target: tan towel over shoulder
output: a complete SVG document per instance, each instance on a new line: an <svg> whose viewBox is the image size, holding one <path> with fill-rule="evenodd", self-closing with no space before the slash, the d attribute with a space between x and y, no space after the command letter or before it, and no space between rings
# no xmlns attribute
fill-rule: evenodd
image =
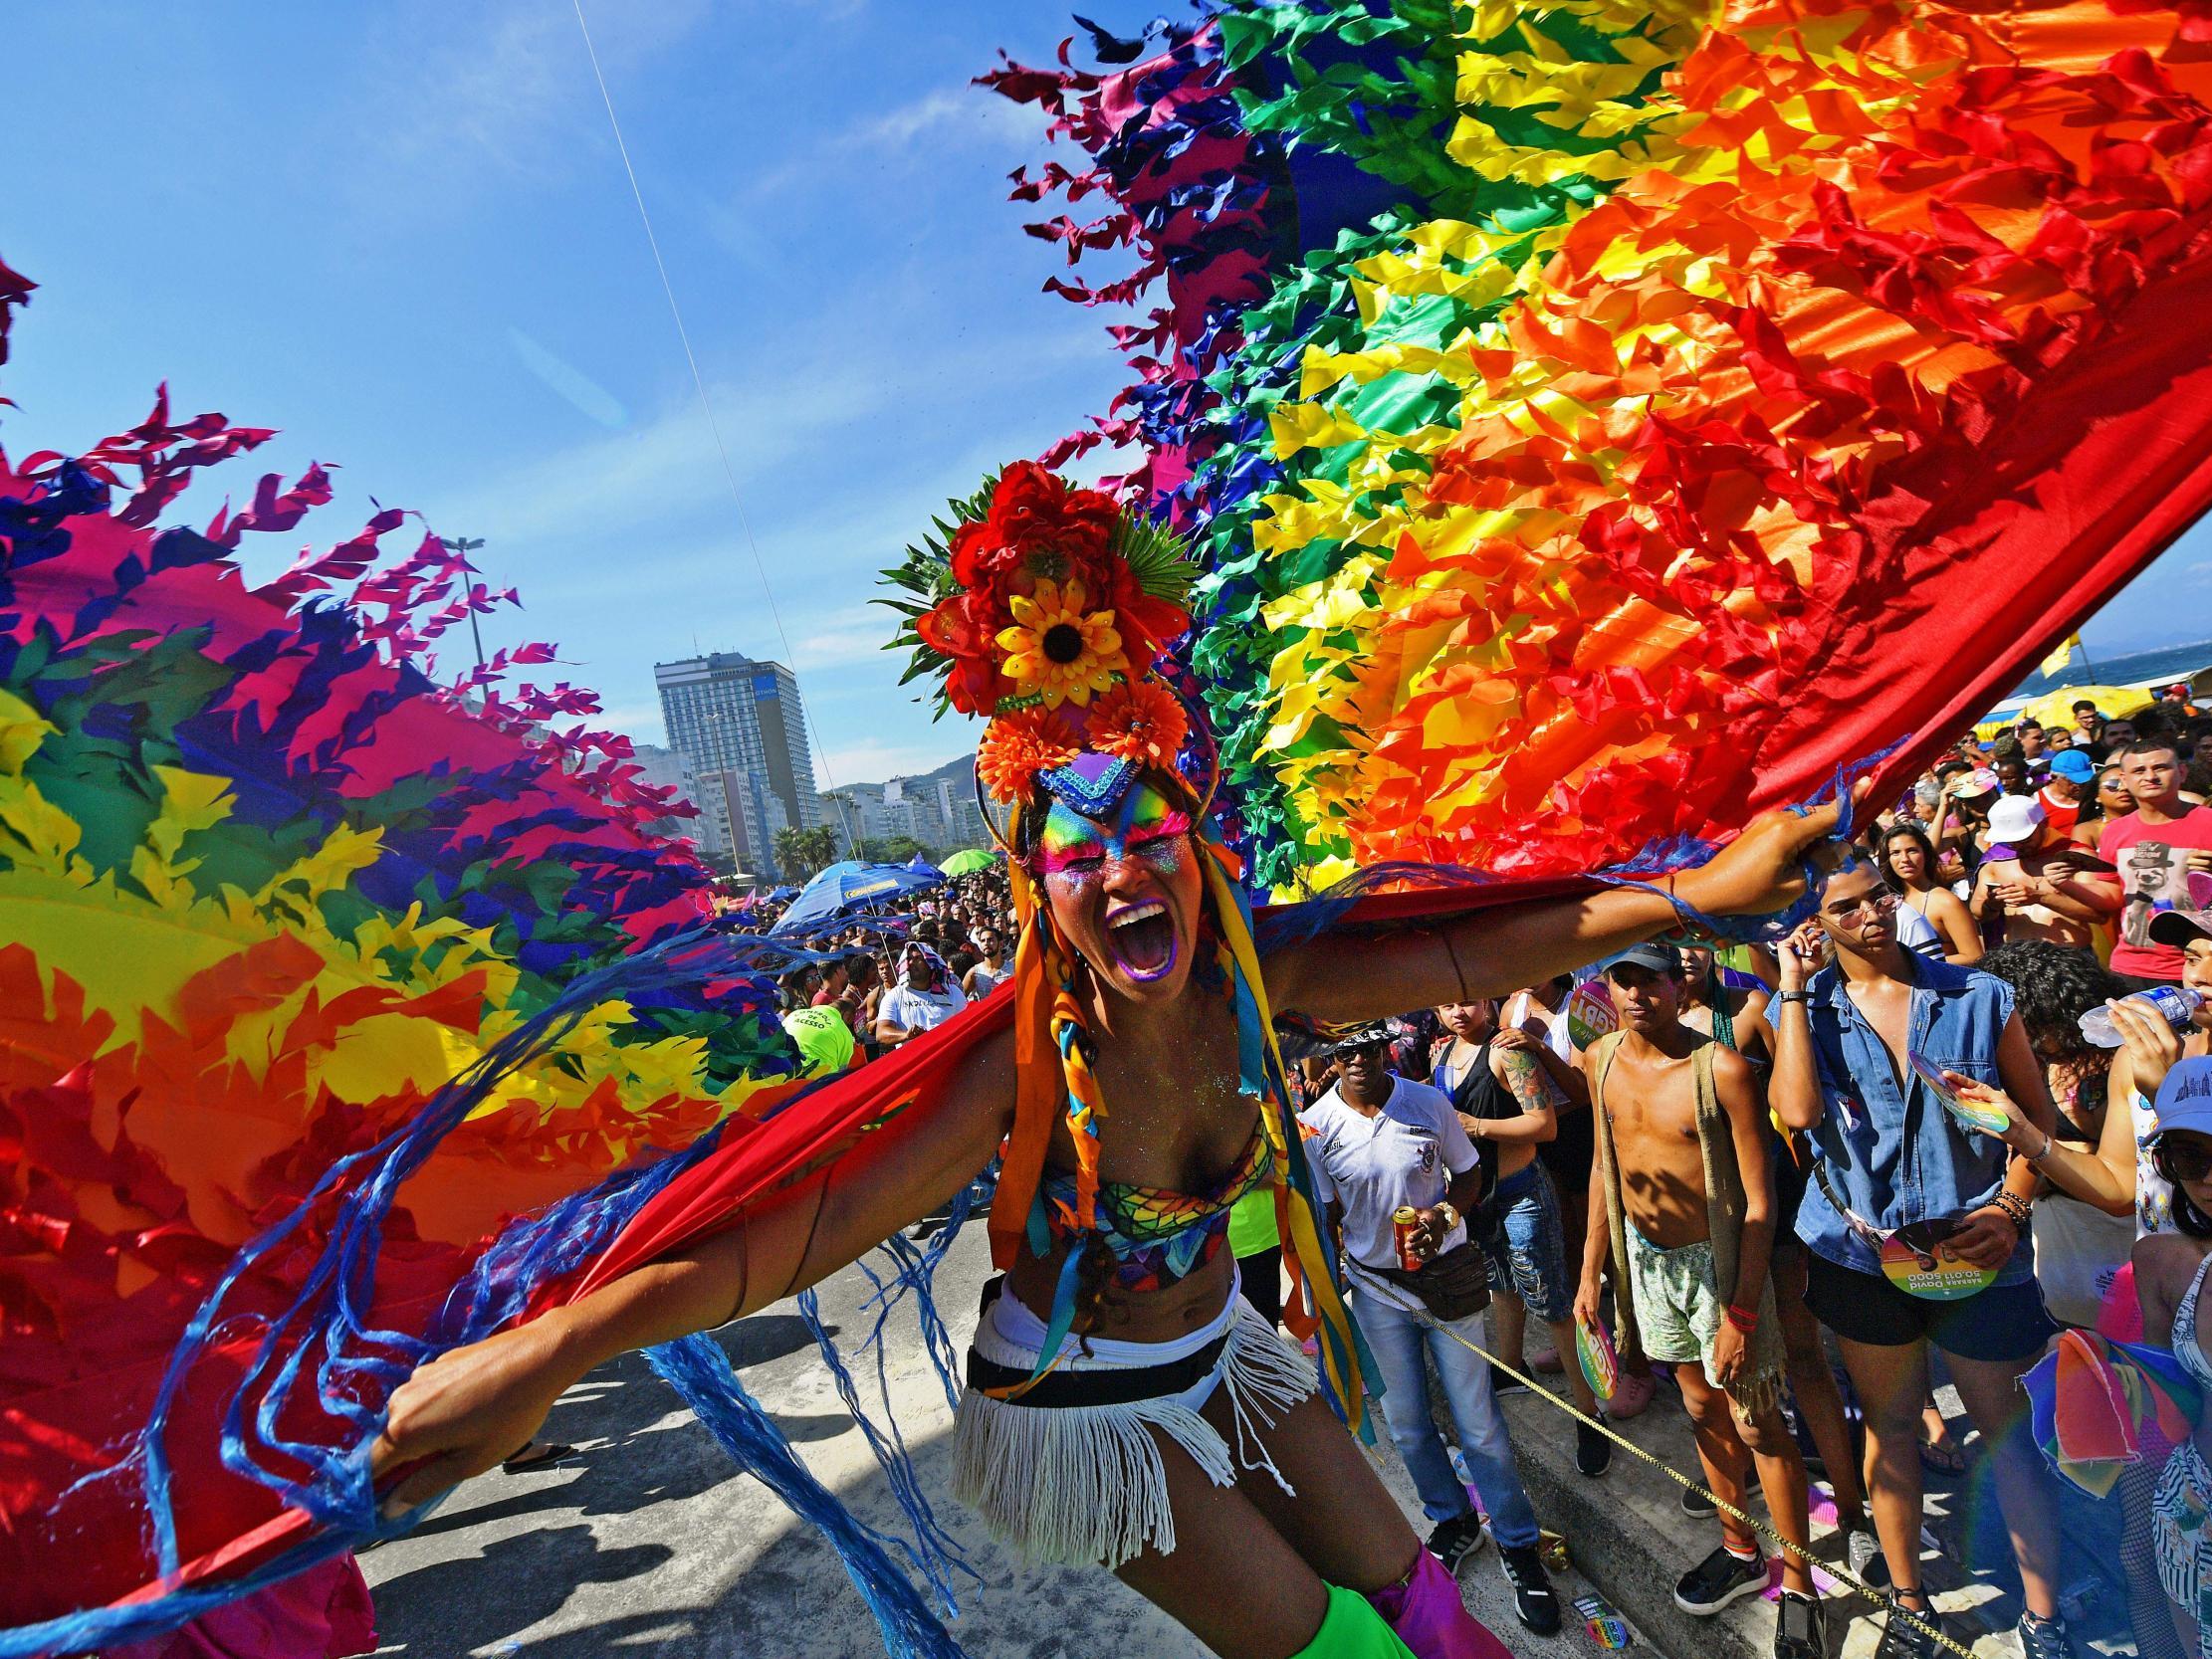
<svg viewBox="0 0 2212 1659"><path fill-rule="evenodd" d="M1735 1295L1746 1199L1729 1119L1718 1100L1713 1078L1714 1041L1706 1040L1692 1052L1697 1128L1707 1199L1708 1226L1718 1293L1724 1303ZM1626 1218L1609 1115L1604 1104L1605 1079L1625 1033L1611 1033L1594 1042L1585 1055L1595 1121L1598 1162L1606 1202L1607 1222L1620 1285L1627 1283ZM1784 1355L1770 1277L1761 1287L1757 1328L1750 1340L1747 1361L1729 1397L1739 1413L1748 1416L1778 1402L1784 1371Z"/></svg>

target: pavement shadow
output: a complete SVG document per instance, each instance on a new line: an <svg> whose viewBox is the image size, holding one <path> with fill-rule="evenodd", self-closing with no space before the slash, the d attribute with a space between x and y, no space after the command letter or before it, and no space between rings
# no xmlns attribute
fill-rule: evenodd
<svg viewBox="0 0 2212 1659"><path fill-rule="evenodd" d="M436 1659L477 1651L539 1659L758 1659L763 1654L806 1655L806 1659L881 1659L883 1639L829 1543L755 1485L728 1497L701 1495L737 1472L701 1426L691 1423L652 1439L710 1464L689 1505L665 1511L660 1533L677 1545L590 1550L588 1526L559 1526L505 1538L481 1554L390 1578L375 1588L384 1653ZM919 1485L979 1575L954 1574L964 1616L945 1622L973 1659L1088 1659L1100 1629L1117 1630L1117 1659L1149 1659L1190 1652L1189 1638L1109 1575L1091 1570L1026 1566L1002 1550L949 1494L952 1436L948 1423L908 1441ZM837 1496L863 1523L903 1537L909 1526L879 1469L837 1484ZM555 1618L576 1585L609 1582L641 1571L653 1576L615 1596L592 1596L605 1615L573 1623ZM626 1489L633 1509L652 1471L630 1470L605 1477ZM488 1522L505 1506L486 1506L450 1517L457 1530ZM774 1539L738 1569L739 1549L766 1536ZM548 1497L572 1503L581 1482L572 1482ZM560 1627L528 1637L517 1634L551 1619Z"/></svg>
<svg viewBox="0 0 2212 1659"><path fill-rule="evenodd" d="M548 1419L540 1438L583 1447L572 1458L509 1479L514 1489L486 1503L447 1508L414 1529L413 1538L431 1538L546 1511L575 1512L583 1519L627 1514L651 1505L697 1498L725 1483L742 1478L742 1472L692 1425L681 1400L640 1354L633 1351L599 1367L563 1395ZM741 1370L811 1347L814 1339L797 1316L769 1314L731 1324L713 1335ZM831 1438L850 1427L845 1413L777 1414L774 1420L795 1445Z"/></svg>
<svg viewBox="0 0 2212 1659"><path fill-rule="evenodd" d="M654 1543L602 1550L588 1526L578 1523L496 1540L469 1557L433 1562L378 1586L375 1596L380 1651L446 1658L489 1646L517 1652L512 1635L558 1612L578 1584L612 1582L637 1577L665 1564L675 1552L668 1546Z"/></svg>

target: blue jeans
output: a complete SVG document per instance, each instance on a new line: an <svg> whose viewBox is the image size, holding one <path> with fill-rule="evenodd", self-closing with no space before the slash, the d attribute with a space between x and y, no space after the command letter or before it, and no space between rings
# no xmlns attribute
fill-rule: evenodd
<svg viewBox="0 0 2212 1659"><path fill-rule="evenodd" d="M1371 1349L1386 1392L1381 1405L1395 1445L1415 1483L1429 1521L1438 1524L1466 1514L1465 1495L1431 1415L1425 1348L1435 1356L1463 1458L1500 1546L1511 1548L1537 1544L1540 1530L1515 1467L1503 1419L1495 1401L1489 1363L1448 1336L1369 1291L1354 1289L1354 1316ZM1480 1314L1458 1323L1470 1341L1484 1341Z"/></svg>

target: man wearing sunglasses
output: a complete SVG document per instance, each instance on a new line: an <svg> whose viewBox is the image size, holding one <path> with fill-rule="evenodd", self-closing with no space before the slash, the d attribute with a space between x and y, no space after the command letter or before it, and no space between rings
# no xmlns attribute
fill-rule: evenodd
<svg viewBox="0 0 2212 1659"><path fill-rule="evenodd" d="M1894 921L1897 902L1872 863L1855 863L1830 878L1815 916L1780 951L1781 984L1768 1013L1777 1037L1770 1100L1784 1124L1810 1136L1814 1175L1796 1224L1809 1253L1806 1303L1835 1334L1866 1416L1871 1465L1870 1498L1896 1604L1934 1623L1918 1574L1923 1480L1919 1434L1927 1342L1942 1349L1966 1409L1988 1446L2029 1611L2019 1630L2027 1659L2066 1659L2071 1647L2057 1613L2058 1533L2053 1498L2022 1426L2025 1402L2017 1383L2055 1332L2038 1292L2027 1224L2036 1168L1956 1122L1923 1077L1946 1072L2001 1087L2046 1135L2057 1122L2040 1065L2004 981L1902 948ZM1934 1641L1913 1623L1888 1620L1880 1659L1933 1659Z"/></svg>

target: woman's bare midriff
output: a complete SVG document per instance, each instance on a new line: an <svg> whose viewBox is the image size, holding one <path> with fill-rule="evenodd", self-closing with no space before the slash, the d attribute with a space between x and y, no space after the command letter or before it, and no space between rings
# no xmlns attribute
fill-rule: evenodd
<svg viewBox="0 0 2212 1659"><path fill-rule="evenodd" d="M1132 1293L1109 1287L1100 1300L1101 1319L1088 1335L1114 1341L1151 1342L1178 1339L1217 1318L1230 1295L1233 1258L1224 1246L1210 1263L1174 1285L1156 1291ZM1068 1245L1064 1241L1041 1261L1024 1251L1006 1277L1006 1291L1040 1320L1048 1322L1061 1263Z"/></svg>

